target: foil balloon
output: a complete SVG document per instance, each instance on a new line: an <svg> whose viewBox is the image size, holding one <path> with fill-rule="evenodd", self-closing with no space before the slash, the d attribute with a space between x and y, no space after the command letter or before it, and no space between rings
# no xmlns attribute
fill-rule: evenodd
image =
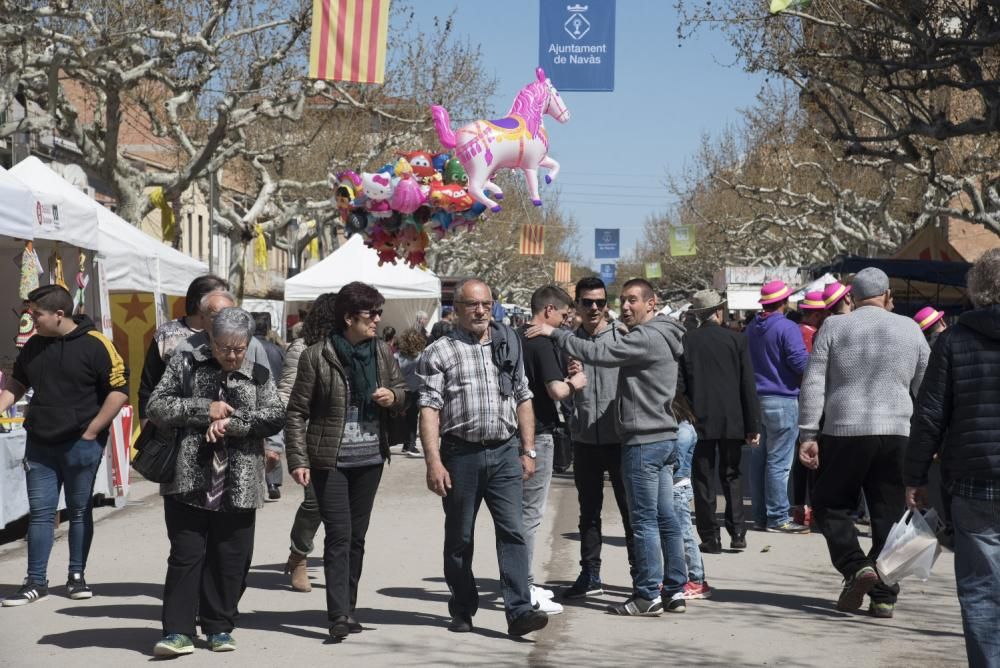
<svg viewBox="0 0 1000 668"><path fill-rule="evenodd" d="M420 179L426 179L434 176L437 170L434 165L434 158L429 152L423 151L413 151L406 153L399 153L403 158L407 160L414 174Z"/></svg>
<svg viewBox="0 0 1000 668"><path fill-rule="evenodd" d="M426 199L419 183L411 172L404 172L396 184L391 197L390 204L392 209L404 214L411 214L421 207L424 203Z"/></svg>
<svg viewBox="0 0 1000 668"><path fill-rule="evenodd" d="M446 162L451 158L451 154L445 153L435 154L432 161L433 168L438 172L443 172Z"/></svg>
<svg viewBox="0 0 1000 668"><path fill-rule="evenodd" d="M468 183L468 177L460 162L454 158L450 158L444 165L441 171L443 182L446 184L458 184L466 187Z"/></svg>
<svg viewBox="0 0 1000 668"><path fill-rule="evenodd" d="M345 236L348 238L355 234L364 234L368 226L368 216L367 212L361 209L351 209L344 223Z"/></svg>
<svg viewBox="0 0 1000 668"><path fill-rule="evenodd" d="M383 228L379 223L371 228L368 245L377 252L379 259L378 265L381 266L386 263L395 264L398 256L395 246L395 235Z"/></svg>
<svg viewBox="0 0 1000 668"><path fill-rule="evenodd" d="M467 210L472 207L475 203L472 197L463 186L455 183L447 184L437 181L433 181L430 187L430 191L429 200L432 206L454 213Z"/></svg>
<svg viewBox="0 0 1000 668"><path fill-rule="evenodd" d="M363 192L365 196L364 206L375 218L386 218L392 215L390 200L392 196L392 185L390 176L383 173L366 173L361 174Z"/></svg>
<svg viewBox="0 0 1000 668"><path fill-rule="evenodd" d="M549 142L543 123L543 116L547 114L563 124L570 119L570 112L540 66L536 71L536 81L522 88L505 118L493 120L478 120L452 131L449 114L444 107L435 105L430 108L439 140L444 147L455 150L455 155L467 173L469 181L468 188L474 199L494 212L500 211L500 205L485 194L484 187L501 196L503 192L490 179L501 168L521 169L524 174L533 204L539 207L542 203L538 191L538 167L547 168L546 182L550 183L558 176L559 164L548 155Z"/></svg>

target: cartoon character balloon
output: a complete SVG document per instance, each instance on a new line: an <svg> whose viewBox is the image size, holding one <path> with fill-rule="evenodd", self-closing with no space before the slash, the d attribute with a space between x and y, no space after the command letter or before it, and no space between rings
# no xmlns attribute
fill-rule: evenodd
<svg viewBox="0 0 1000 668"><path fill-rule="evenodd" d="M372 215L377 218L388 218L392 213L389 201L392 196L392 184L390 175L383 173L366 173L361 174L363 192L366 199L365 206Z"/></svg>
<svg viewBox="0 0 1000 668"><path fill-rule="evenodd" d="M500 205L486 195L483 188L491 190L499 200L503 192L490 179L501 168L522 169L534 206L542 204L538 192L538 167L549 169L545 182L550 183L558 176L559 164L548 155L549 142L543 123L543 115L548 114L563 124L570 119L570 113L550 80L546 78L543 69L539 67L536 71L536 81L522 88L506 117L495 120L478 120L453 131L447 110L443 107L435 105L430 108L441 145L455 150L455 155L466 171L469 181L468 188L474 199L496 212L500 211Z"/></svg>

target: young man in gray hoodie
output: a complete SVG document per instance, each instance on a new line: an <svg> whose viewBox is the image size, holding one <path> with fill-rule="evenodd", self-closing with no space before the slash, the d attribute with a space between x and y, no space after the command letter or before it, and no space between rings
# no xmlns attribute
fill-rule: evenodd
<svg viewBox="0 0 1000 668"><path fill-rule="evenodd" d="M601 566L602 530L601 520L605 482L604 477L607 472L622 520L630 566L634 566L633 537L621 468L621 440L616 431L616 404L618 381L618 368L586 364L574 359L569 364L570 373L578 373L587 379L585 385L573 393L569 428L573 449L573 471L580 509L579 522L581 561L581 572L575 583L563 592L563 598L572 599L603 594ZM578 282L575 289L577 314L582 320L574 335L582 340L597 342L617 342L627 331L623 324L608 317L606 285L599 277L585 277Z"/></svg>
<svg viewBox="0 0 1000 668"><path fill-rule="evenodd" d="M617 401L616 432L622 443L622 469L634 539L635 563L633 578L633 595L623 603L609 609L611 613L629 616L659 616L665 608L670 612L685 612L683 590L687 577L681 528L673 509L672 474L677 461L676 447L677 423L670 408L676 392L684 329L675 319L656 315L656 298L652 286L643 279L632 279L624 284L621 299L622 322L630 329L628 334L615 340L588 341L574 336L572 332L541 325L529 328L527 336L551 336L566 353L584 362L596 366L619 369ZM666 555L667 563L663 564L661 555Z"/></svg>

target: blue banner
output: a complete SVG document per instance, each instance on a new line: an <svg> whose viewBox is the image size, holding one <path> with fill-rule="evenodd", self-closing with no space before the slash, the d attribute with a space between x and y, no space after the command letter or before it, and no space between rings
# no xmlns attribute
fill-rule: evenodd
<svg viewBox="0 0 1000 668"><path fill-rule="evenodd" d="M562 91L614 91L614 80L615 0L590 0L586 3L554 0L540 0L539 63L556 88Z"/></svg>
<svg viewBox="0 0 1000 668"><path fill-rule="evenodd" d="M615 228L611 229L605 229L597 228L595 231L595 259L616 259L620 257L619 238L619 229Z"/></svg>
<svg viewBox="0 0 1000 668"><path fill-rule="evenodd" d="M616 279L616 264L600 264L600 276L605 285L611 285L615 283Z"/></svg>

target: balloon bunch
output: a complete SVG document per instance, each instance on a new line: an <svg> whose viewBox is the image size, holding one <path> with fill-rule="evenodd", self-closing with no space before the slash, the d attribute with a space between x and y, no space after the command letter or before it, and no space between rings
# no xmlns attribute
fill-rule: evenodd
<svg viewBox="0 0 1000 668"><path fill-rule="evenodd" d="M380 265L402 259L411 267L423 265L431 236L440 239L450 232L473 228L486 207L474 200L467 190L468 178L460 162L447 154L434 155L424 151L403 152L394 164L386 164L375 172L343 171L335 176L334 197L347 236L362 234L366 244L377 251Z"/></svg>

